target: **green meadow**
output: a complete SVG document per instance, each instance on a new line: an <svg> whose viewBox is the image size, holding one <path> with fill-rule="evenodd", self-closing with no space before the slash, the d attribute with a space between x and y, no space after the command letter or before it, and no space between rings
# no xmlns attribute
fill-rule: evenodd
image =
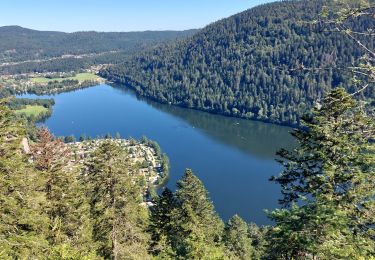
<svg viewBox="0 0 375 260"><path fill-rule="evenodd" d="M32 116L36 117L40 115L48 112L49 110L43 106L35 105L26 105L26 107L22 109L14 111L17 113L15 114L23 114L27 116L27 117L31 117Z"/></svg>
<svg viewBox="0 0 375 260"><path fill-rule="evenodd" d="M49 78L41 77L31 78L31 81L35 83L47 83L51 82L56 81L60 82L64 80L77 80L81 82L83 81L94 80L98 79L99 78L97 75L90 73L79 73L75 75L77 76L72 77L60 78Z"/></svg>

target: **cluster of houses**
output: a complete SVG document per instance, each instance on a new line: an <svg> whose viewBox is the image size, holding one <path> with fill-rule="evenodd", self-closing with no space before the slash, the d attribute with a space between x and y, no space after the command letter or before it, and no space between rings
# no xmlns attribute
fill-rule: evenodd
<svg viewBox="0 0 375 260"><path fill-rule="evenodd" d="M68 72L45 72L41 73L37 72L27 73L12 75L0 75L0 88L3 87L12 88L10 89L16 90L20 92L27 92L28 89L35 86L46 85L48 83L37 83L29 79L36 78L67 78L72 76L77 72L73 71ZM92 73L96 74L101 69L108 65L96 65L89 68L80 72ZM105 80L99 77L94 80L89 80L96 84L100 84L105 82ZM81 85L82 82L78 83Z"/></svg>
<svg viewBox="0 0 375 260"><path fill-rule="evenodd" d="M132 169L136 169L141 176L143 176L146 181L148 188L156 183L160 177L162 173L161 168L161 160L153 148L144 144L134 141L136 140L120 139L94 139L80 142L76 142L68 144L72 151L75 161L83 165L85 161L87 161L95 150L104 142L109 140L118 144L126 150L127 158Z"/></svg>
<svg viewBox="0 0 375 260"><path fill-rule="evenodd" d="M10 88L16 90L24 90L29 88L29 87L33 86L33 82L29 81L26 76L18 75L19 76L9 75L0 75L0 88Z"/></svg>

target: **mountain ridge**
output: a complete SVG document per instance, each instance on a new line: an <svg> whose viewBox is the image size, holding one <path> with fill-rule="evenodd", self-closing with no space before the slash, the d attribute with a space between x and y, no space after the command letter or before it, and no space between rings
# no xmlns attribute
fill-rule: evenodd
<svg viewBox="0 0 375 260"><path fill-rule="evenodd" d="M180 37L185 37L193 34L197 31L195 29L182 31L155 31L133 32L107 32L85 31L71 33L54 31L42 31L26 28L19 26L14 25L10 26L4 26L0 27L0 58L0 62L11 62L56 57L68 54L78 54L97 53L111 51L127 51L137 49L142 46L153 45L166 41L174 40Z"/></svg>

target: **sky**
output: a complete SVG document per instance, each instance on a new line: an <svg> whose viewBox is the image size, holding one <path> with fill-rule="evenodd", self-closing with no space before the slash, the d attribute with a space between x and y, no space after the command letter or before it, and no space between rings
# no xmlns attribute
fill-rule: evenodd
<svg viewBox="0 0 375 260"><path fill-rule="evenodd" d="M274 1L276 0L0 0L0 26L11 25L17 25L28 28L40 30L62 31L66 32L95 30L96 31L134 31L157 30L183 30L197 28L201 28L220 19L227 17L260 4Z"/></svg>

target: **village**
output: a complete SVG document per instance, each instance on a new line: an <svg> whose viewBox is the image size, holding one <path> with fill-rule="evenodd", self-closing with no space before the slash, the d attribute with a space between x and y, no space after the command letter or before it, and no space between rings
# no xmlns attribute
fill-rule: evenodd
<svg viewBox="0 0 375 260"><path fill-rule="evenodd" d="M146 142L147 143L138 142L133 139L93 139L78 142L68 143L67 145L71 148L74 160L74 163L83 166L95 151L103 142L107 142L110 140L120 145L127 153L127 157L129 164L129 170L134 172L139 175L144 182L144 196L145 200L144 204L149 205L153 205L150 201L150 195L161 182L162 184L162 180L168 173L164 170L168 168L163 166L163 159L159 152Z"/></svg>
<svg viewBox="0 0 375 260"><path fill-rule="evenodd" d="M97 65L89 68L80 70L79 72L75 71L65 72L36 72L17 74L13 75L9 74L0 75L0 89L8 89L14 93L24 93L28 92L38 94L46 94L62 92L104 83L104 79L96 75L99 70L106 65Z"/></svg>

